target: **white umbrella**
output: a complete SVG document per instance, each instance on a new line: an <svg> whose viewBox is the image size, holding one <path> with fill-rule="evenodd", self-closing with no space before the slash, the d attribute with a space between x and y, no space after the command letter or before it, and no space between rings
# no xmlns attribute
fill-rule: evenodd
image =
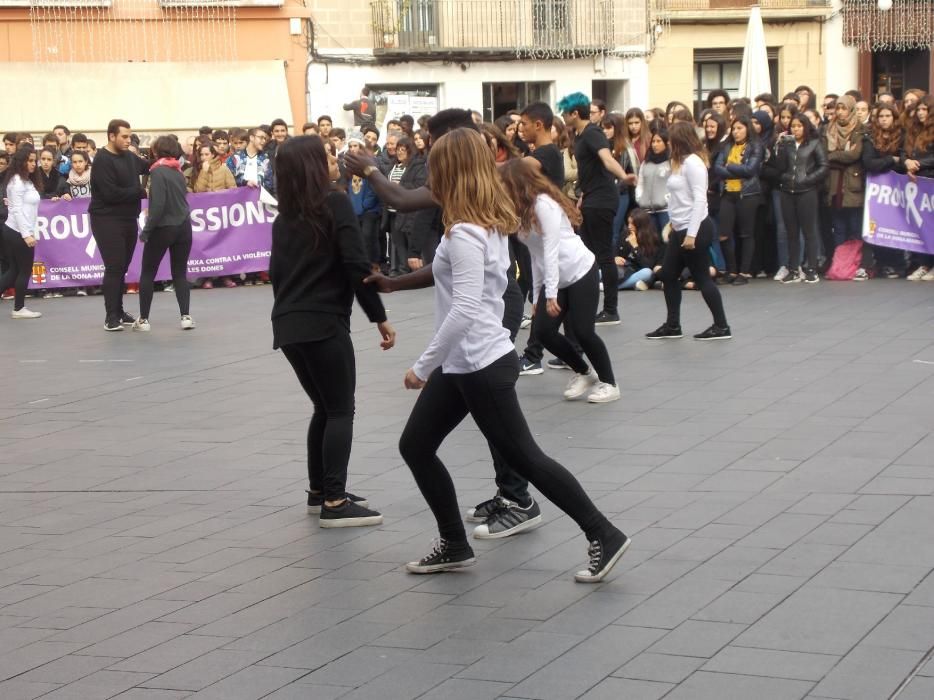
<svg viewBox="0 0 934 700"><path fill-rule="evenodd" d="M739 96L754 98L757 94L771 92L771 84L763 24L760 7L756 5L751 8L750 16L747 28L746 41L743 55L739 88Z"/></svg>

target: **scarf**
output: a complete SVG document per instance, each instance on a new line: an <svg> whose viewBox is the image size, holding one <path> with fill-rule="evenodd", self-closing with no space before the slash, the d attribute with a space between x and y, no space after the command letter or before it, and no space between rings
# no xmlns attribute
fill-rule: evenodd
<svg viewBox="0 0 934 700"><path fill-rule="evenodd" d="M838 104L843 103L847 108L849 113L846 122L841 122L839 117L834 119L827 129L827 143L829 152L843 150L846 146L852 133L858 124L854 111L855 109L855 101L853 97L848 95L844 95L837 100Z"/></svg>
<svg viewBox="0 0 934 700"><path fill-rule="evenodd" d="M160 158L152 164L150 168L150 173L156 168L161 166L173 168L180 172L181 172L181 168L180 164L178 160L174 158Z"/></svg>
<svg viewBox="0 0 934 700"><path fill-rule="evenodd" d="M656 154L653 149L649 149L646 154L645 161L657 164L670 160L670 150L666 147L665 151L660 154Z"/></svg>
<svg viewBox="0 0 934 700"><path fill-rule="evenodd" d="M89 166L82 175L78 175L73 167L70 171L67 180L68 186L81 187L87 187L90 181L91 171Z"/></svg>

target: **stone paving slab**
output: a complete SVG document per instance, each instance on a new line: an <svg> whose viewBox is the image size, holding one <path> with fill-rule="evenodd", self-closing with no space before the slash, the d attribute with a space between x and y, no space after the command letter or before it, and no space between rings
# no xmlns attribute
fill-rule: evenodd
<svg viewBox="0 0 934 700"><path fill-rule="evenodd" d="M380 353L376 332L355 312L353 323L359 379L350 486L386 515L382 527L325 532L304 509L305 435L310 409L282 356L270 350L269 287L193 293L194 333L177 329L172 295L156 294L151 334L103 333L101 298L31 301L44 319L15 323L0 309L0 555L0 698L241 699L498 699L837 700L934 698L934 307L934 285L873 279L870 283L783 287L764 281L723 292L735 339L726 343L650 343L641 337L664 317L659 292L622 294L623 326L601 329L623 388L623 400L599 407L560 399L567 371L520 379L519 396L537 441L576 474L602 509L635 539L612 578L598 586L575 585L570 574L585 561L585 542L567 516L543 502L544 525L519 537L475 543L479 564L468 571L428 578L407 575L400 565L425 553L434 532L434 521L398 453L397 441L416 395L401 388L401 378L431 335L430 291L384 298L399 335L397 349ZM493 493L492 470L484 441L469 418L441 447L465 508ZM685 329L695 333L709 323L699 296L687 294L684 303Z"/></svg>

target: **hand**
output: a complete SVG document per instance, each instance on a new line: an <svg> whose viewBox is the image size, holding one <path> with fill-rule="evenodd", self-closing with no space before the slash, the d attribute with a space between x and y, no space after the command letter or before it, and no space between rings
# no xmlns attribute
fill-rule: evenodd
<svg viewBox="0 0 934 700"><path fill-rule="evenodd" d="M387 321L377 323L377 328L382 338L380 346L384 351L394 347L395 341L396 333L392 325Z"/></svg>
<svg viewBox="0 0 934 700"><path fill-rule="evenodd" d="M618 256L617 255L614 259L614 263L619 267L624 266L626 261L625 262L625 258Z"/></svg>
<svg viewBox="0 0 934 700"><path fill-rule="evenodd" d="M633 174L627 174L624 180L628 185L632 186L636 185L638 180L637 175Z"/></svg>
<svg viewBox="0 0 934 700"><path fill-rule="evenodd" d="M28 236L23 239L27 246L32 248L36 247L37 243L37 239L32 236Z"/></svg>
<svg viewBox="0 0 934 700"><path fill-rule="evenodd" d="M550 298L546 300L546 311L550 317L555 318L559 315L561 311L561 307L558 303L556 298Z"/></svg>
<svg viewBox="0 0 934 700"><path fill-rule="evenodd" d="M687 236L686 235L681 247L687 250L691 250L695 249L695 237L690 236Z"/></svg>
<svg viewBox="0 0 934 700"><path fill-rule="evenodd" d="M63 194L61 198L63 200L68 201L72 201L72 196L69 194Z"/></svg>
<svg viewBox="0 0 934 700"><path fill-rule="evenodd" d="M423 268L423 262L421 258L408 258L407 263L408 267L413 271Z"/></svg>
<svg viewBox="0 0 934 700"><path fill-rule="evenodd" d="M257 188L259 186L258 182L250 180L246 182L247 187L253 188Z"/></svg>
<svg viewBox="0 0 934 700"><path fill-rule="evenodd" d="M373 157L363 154L356 154L346 153L344 159L345 168L352 174L360 177L364 177L364 170L369 166L377 167L377 162Z"/></svg>
<svg viewBox="0 0 934 700"><path fill-rule="evenodd" d="M415 390L419 390L425 386L426 382L418 378L418 377L411 368L407 370L404 380L404 385L406 389Z"/></svg>
<svg viewBox="0 0 934 700"><path fill-rule="evenodd" d="M579 197L578 198L576 206L577 209L580 210L582 206L582 199L583 199L582 195Z"/></svg>
<svg viewBox="0 0 934 700"><path fill-rule="evenodd" d="M920 165L919 161L912 159L906 159L905 164L906 168L909 173L915 173L920 169Z"/></svg>
<svg viewBox="0 0 934 700"><path fill-rule="evenodd" d="M375 272L364 278L364 284L372 284L376 285L379 292L386 294L392 293L395 289L393 281L391 278L379 272Z"/></svg>

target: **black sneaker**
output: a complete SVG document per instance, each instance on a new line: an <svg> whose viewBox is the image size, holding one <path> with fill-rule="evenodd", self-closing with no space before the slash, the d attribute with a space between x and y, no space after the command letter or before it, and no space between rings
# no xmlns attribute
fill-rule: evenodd
<svg viewBox="0 0 934 700"><path fill-rule="evenodd" d="M679 339L684 337L680 326L676 327L671 327L666 324L664 324L655 330L655 331L645 334L646 339Z"/></svg>
<svg viewBox="0 0 934 700"><path fill-rule="evenodd" d="M694 338L698 340L715 340L728 339L732 338L731 332L729 326L721 328L714 324L704 331L694 335Z"/></svg>
<svg viewBox="0 0 934 700"><path fill-rule="evenodd" d="M116 332L124 330L123 325L119 317L105 319L104 330L110 332Z"/></svg>
<svg viewBox="0 0 934 700"><path fill-rule="evenodd" d="M741 274L736 275L732 282L732 286L740 286L745 285L749 283L749 278Z"/></svg>
<svg viewBox="0 0 934 700"><path fill-rule="evenodd" d="M320 528L340 528L379 525L384 521L381 514L359 505L349 500L345 500L340 506L334 506L322 505L319 524Z"/></svg>
<svg viewBox="0 0 934 700"><path fill-rule="evenodd" d="M804 283L814 284L818 283L820 279L816 271L812 269L805 271L804 276ZM864 276L860 279L869 279L868 275L863 270L863 274Z"/></svg>
<svg viewBox="0 0 934 700"><path fill-rule="evenodd" d="M790 270L780 282L784 284L798 283L802 281L800 273L796 270Z"/></svg>
<svg viewBox="0 0 934 700"><path fill-rule="evenodd" d="M618 325L621 323L619 315L616 313L609 313L606 311L602 311L595 317L595 325L600 326Z"/></svg>
<svg viewBox="0 0 934 700"><path fill-rule="evenodd" d="M898 279L902 276L898 271L891 267L885 266L882 270L882 274L885 278L890 279Z"/></svg>
<svg viewBox="0 0 934 700"><path fill-rule="evenodd" d="M571 369L569 365L559 358L553 358L548 360L546 364L549 369L561 370L564 369L569 370Z"/></svg>
<svg viewBox="0 0 934 700"><path fill-rule="evenodd" d="M431 574L471 566L476 562L473 551L467 542L455 544L442 539L436 541L431 552L417 562L409 562L404 566L408 572L418 574Z"/></svg>
<svg viewBox="0 0 934 700"><path fill-rule="evenodd" d="M129 313L124 311L120 316L120 322L124 325L132 326L135 323L136 319L134 316Z"/></svg>
<svg viewBox="0 0 934 700"><path fill-rule="evenodd" d="M313 493L310 491L306 491L307 495L307 512L311 514L320 514L324 501L324 497L323 493ZM366 498L345 492L344 497L349 501L365 508L369 506L369 502Z"/></svg>
<svg viewBox="0 0 934 700"><path fill-rule="evenodd" d="M524 508L512 501L502 498L498 498L498 508L487 518L486 522L474 529L473 536L477 539L495 539L507 537L532 528L541 523L542 518L539 506L533 499L529 505Z"/></svg>
<svg viewBox="0 0 934 700"><path fill-rule="evenodd" d="M536 362L531 361L525 358L525 356L520 356L520 370L519 372L520 376L525 376L538 375L542 374L544 370L540 361Z"/></svg>
<svg viewBox="0 0 934 700"><path fill-rule="evenodd" d="M590 561L587 569L578 572L574 574L575 581L585 583L595 583L601 581L611 570L631 544L631 539L620 531L614 528L611 534L603 538L599 538L590 542L588 549Z"/></svg>
<svg viewBox="0 0 934 700"><path fill-rule="evenodd" d="M484 501L466 511L465 520L471 522L483 523L497 510L500 498L498 492L497 495L490 499Z"/></svg>

